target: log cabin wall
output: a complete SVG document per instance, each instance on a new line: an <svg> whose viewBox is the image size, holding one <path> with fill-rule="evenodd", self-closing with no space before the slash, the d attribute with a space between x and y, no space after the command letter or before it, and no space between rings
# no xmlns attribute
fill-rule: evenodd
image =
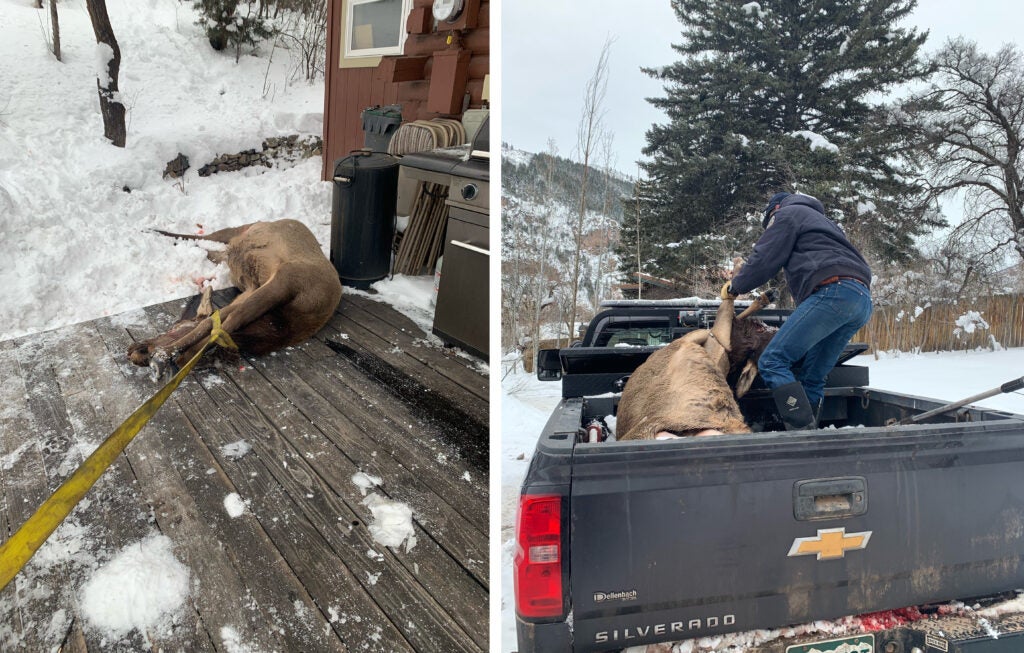
<svg viewBox="0 0 1024 653"><path fill-rule="evenodd" d="M432 16L432 0L413 0L405 27L407 35L401 55L389 55L360 61L342 58L346 4L352 0L328 0L327 64L325 85L323 179L331 179L334 161L363 146L364 136L360 115L364 109L378 105L401 104L403 121L444 117L461 118L465 108L481 108L485 74L489 74L489 0L465 0L465 8L454 24L438 23Z"/></svg>

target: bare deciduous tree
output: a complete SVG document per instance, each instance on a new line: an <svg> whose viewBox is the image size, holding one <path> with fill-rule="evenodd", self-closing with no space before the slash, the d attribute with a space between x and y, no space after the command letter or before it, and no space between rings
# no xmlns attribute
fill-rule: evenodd
<svg viewBox="0 0 1024 653"><path fill-rule="evenodd" d="M551 285L548 276L551 272L548 259L551 253L551 203L545 203L546 210L542 220L533 225L534 230L533 239L538 247L537 257L538 261L537 271L532 286L532 307L531 332L532 358L536 360L541 338L541 323L542 311L547 304L551 295ZM546 166L544 170L545 187L549 189L553 188L553 178L556 164L557 148L554 139L549 138L547 142L547 151Z"/></svg>
<svg viewBox="0 0 1024 653"><path fill-rule="evenodd" d="M975 43L959 38L949 41L935 56L937 78L926 91L916 95L906 107L910 125L919 130L926 140L920 156L928 168L932 197L963 191L966 202L966 222L957 229L961 234L979 231L999 235L992 244L992 252L1010 245L1024 259L1024 160L1021 156L1021 142L1024 137L1024 60L1015 45L1006 45L993 56L980 52Z"/></svg>
<svg viewBox="0 0 1024 653"><path fill-rule="evenodd" d="M61 54L60 37L56 0L50 0L50 14L52 26L52 38L53 52L55 57L58 61L62 60Z"/></svg>
<svg viewBox="0 0 1024 653"><path fill-rule="evenodd" d="M576 152L583 167L580 195L579 210L574 231L575 238L571 281L571 292L566 302L566 321L571 339L575 336L576 322L578 312L577 301L581 277L583 239L586 211L587 186L591 159L600 141L603 130L604 104L607 88L610 49L614 39L608 35L603 46L592 76L586 84L580 121L578 126Z"/></svg>
<svg viewBox="0 0 1024 653"><path fill-rule="evenodd" d="M301 74L306 81L313 81L324 76L327 21L327 2L310 2L302 9L289 11L279 23L276 31L277 37L285 43L293 60L289 72L289 78L293 79ZM280 5L275 5L275 13L280 9Z"/></svg>
<svg viewBox="0 0 1024 653"><path fill-rule="evenodd" d="M613 201L618 201L618 197L613 197L613 189L614 163L616 158L614 152L614 133L607 130L601 134L599 150L600 163L603 174L604 187L602 195L602 213L600 229L600 239L596 244L597 250L595 265L595 272L592 284L592 305L596 311L605 298L606 284L606 270L609 266L608 261L614 235L618 232L617 225L611 215Z"/></svg>
<svg viewBox="0 0 1024 653"><path fill-rule="evenodd" d="M515 350L528 353L534 360L541 338L542 311L549 304L556 272L553 262L553 244L556 239L552 207L555 203L553 182L557 166L557 149L550 138L547 153L533 157L531 165L536 172L523 198L513 196L503 197L502 244L502 343L504 351Z"/></svg>
<svg viewBox="0 0 1024 653"><path fill-rule="evenodd" d="M104 69L97 70L97 83L101 112L104 124L104 134L115 146L125 147L126 137L125 108L119 97L118 81L121 56L119 47L111 25L104 0L87 0L86 4L97 41L97 47L105 50L103 59L105 63Z"/></svg>

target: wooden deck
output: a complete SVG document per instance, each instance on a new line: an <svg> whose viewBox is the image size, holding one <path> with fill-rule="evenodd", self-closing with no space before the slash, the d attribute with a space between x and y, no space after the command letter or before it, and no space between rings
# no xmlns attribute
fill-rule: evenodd
<svg viewBox="0 0 1024 653"><path fill-rule="evenodd" d="M0 597L0 651L136 651L438 651L486 651L488 647L488 382L476 362L428 341L422 330L385 304L347 294L329 326L306 344L221 370L194 371ZM177 318L184 301L175 302L0 343L0 536L7 538L116 426L157 389L145 371L128 364L123 353L132 340L154 336ZM120 550L155 534L170 538L175 557L190 570L190 597L167 625L117 636L92 624L81 604L83 585ZM412 507L416 534L415 547L384 547L368 531L373 518L353 477L360 470L383 481L373 492ZM232 518L224 499L233 492L249 503L245 514ZM242 440L253 449L237 458L227 446Z"/></svg>

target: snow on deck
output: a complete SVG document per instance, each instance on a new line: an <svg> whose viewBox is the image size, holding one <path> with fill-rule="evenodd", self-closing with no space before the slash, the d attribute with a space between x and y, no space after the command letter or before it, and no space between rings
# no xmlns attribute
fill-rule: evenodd
<svg viewBox="0 0 1024 653"><path fill-rule="evenodd" d="M348 293L331 323L307 344L219 369L193 372L11 584L0 593L0 649L7 651L78 650L299 651L482 651L487 649L488 567L487 380L474 361L442 348L407 318L362 294ZM0 531L8 537L120 422L157 389L145 371L130 365L123 354L130 342L162 332L181 311L181 300L0 343ZM367 501L364 478L372 478L373 501Z"/></svg>

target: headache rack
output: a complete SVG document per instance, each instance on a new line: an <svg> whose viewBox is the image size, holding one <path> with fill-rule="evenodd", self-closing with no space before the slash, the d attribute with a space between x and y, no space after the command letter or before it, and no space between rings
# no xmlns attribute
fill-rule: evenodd
<svg viewBox="0 0 1024 653"><path fill-rule="evenodd" d="M630 375L654 352L675 339L693 330L711 328L721 300L686 299L673 301L629 300L602 303L602 309L589 323L582 340L567 348L538 351L537 371L538 379L546 381L562 380L562 397L579 397L621 392ZM847 345L827 381L827 387L865 386L868 382L867 367L843 365L847 361L868 349L865 343L852 343ZM793 311L787 309L763 309L753 317L772 327L781 326ZM737 301L734 306L737 314L750 305L751 301ZM763 384L758 378L751 390L763 389Z"/></svg>

